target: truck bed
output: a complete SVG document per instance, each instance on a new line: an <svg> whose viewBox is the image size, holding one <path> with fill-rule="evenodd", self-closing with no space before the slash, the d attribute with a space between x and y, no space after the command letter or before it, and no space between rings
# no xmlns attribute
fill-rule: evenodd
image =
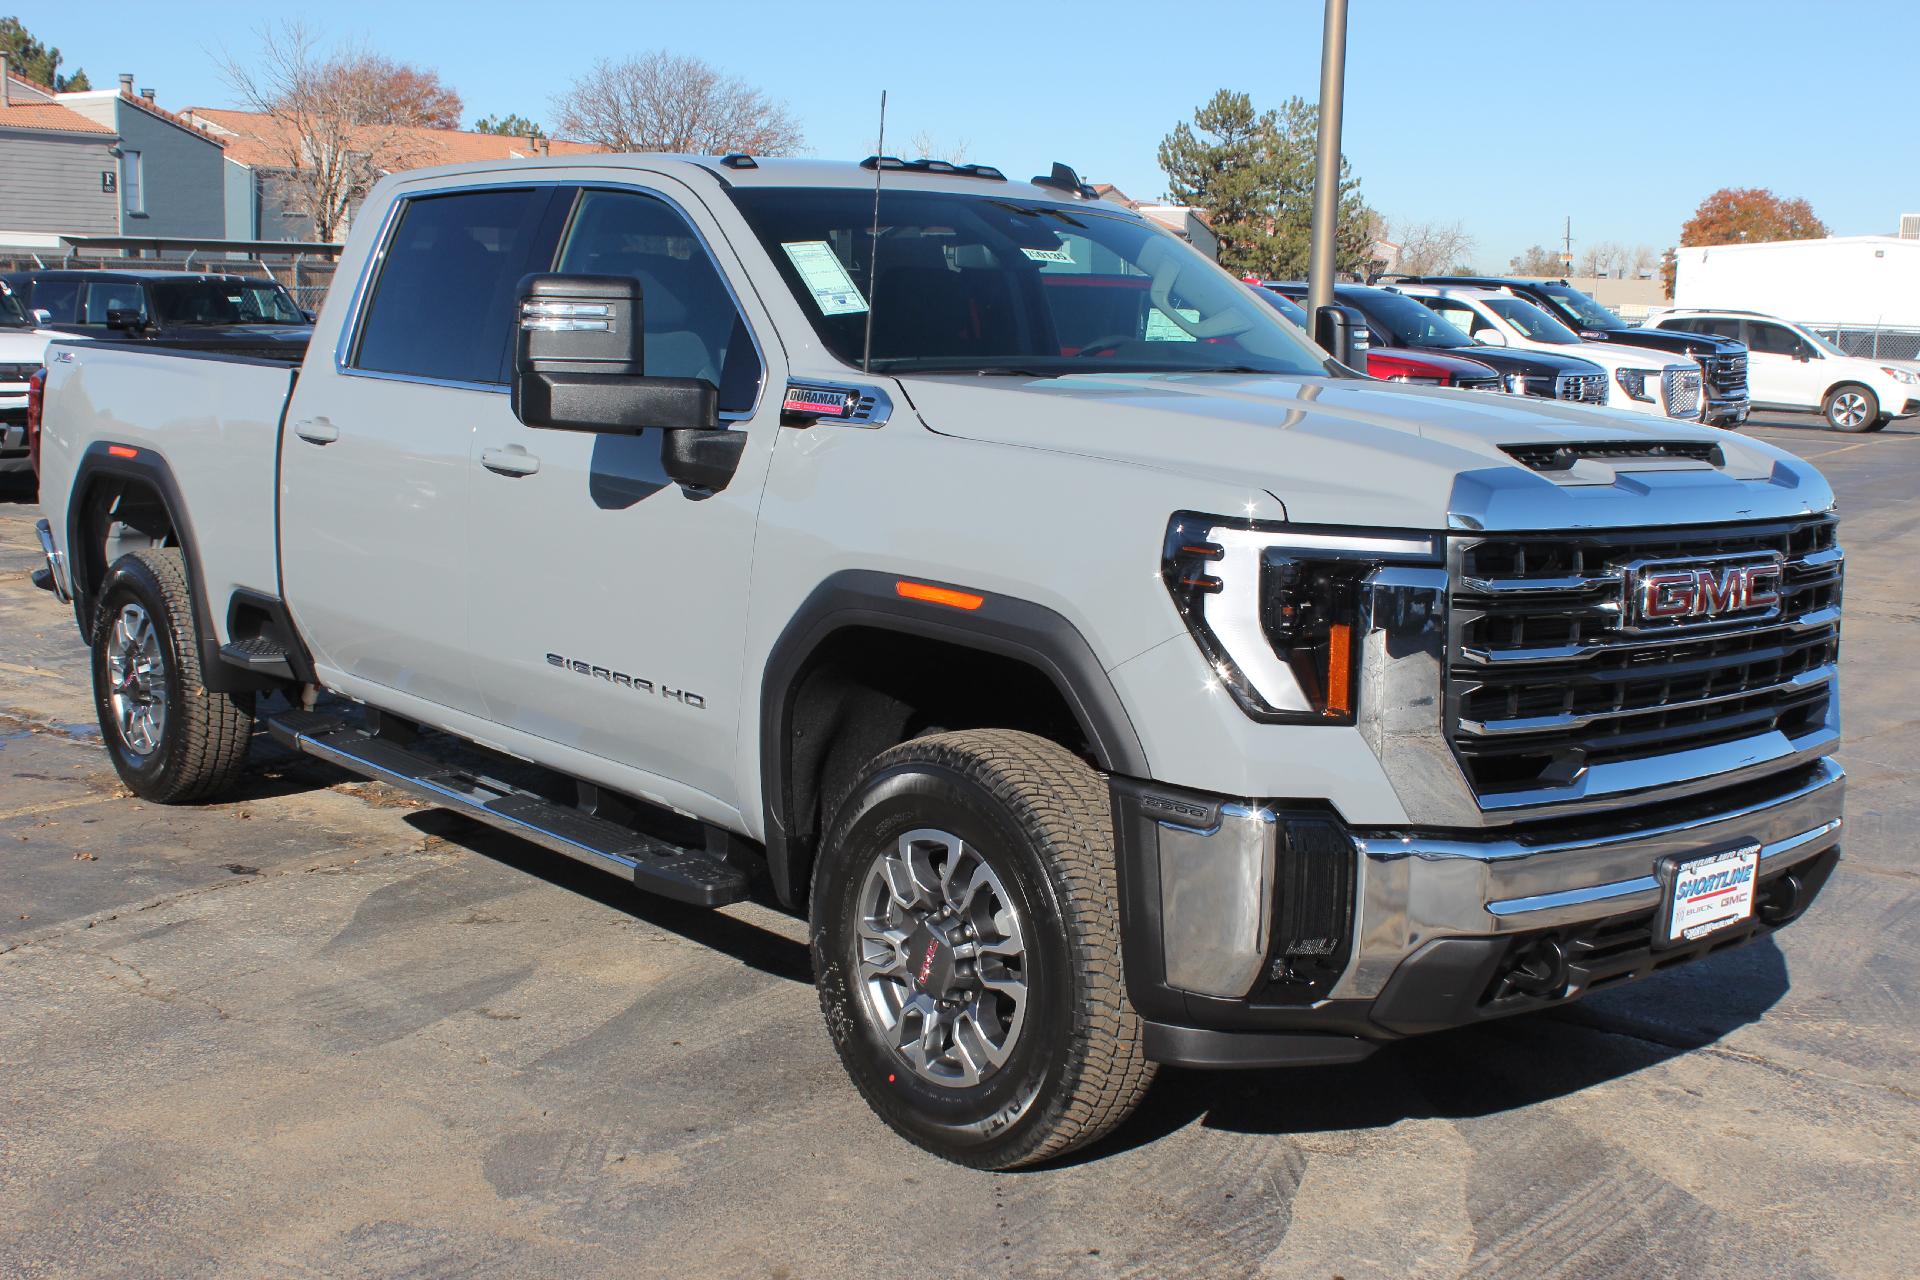
<svg viewBox="0 0 1920 1280"><path fill-rule="evenodd" d="M299 370L290 353L263 354L160 344L71 341L50 344L42 442L42 496L46 516L85 555L74 482L81 469L157 474L177 520L189 522L198 563L193 568L206 599L225 602L236 588L279 595L275 516L278 439L284 410ZM219 640L225 641L227 620L215 609L210 620Z"/></svg>

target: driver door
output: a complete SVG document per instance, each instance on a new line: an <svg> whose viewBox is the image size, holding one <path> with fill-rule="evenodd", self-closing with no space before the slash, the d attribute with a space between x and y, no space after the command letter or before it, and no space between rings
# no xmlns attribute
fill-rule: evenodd
<svg viewBox="0 0 1920 1280"><path fill-rule="evenodd" d="M717 385L722 418L751 437L729 486L711 494L686 491L664 474L661 430L632 434L529 428L507 413L477 424L469 475L468 646L489 720L652 777L651 795L713 820L725 819L702 795L737 808L735 765L749 574L759 500L778 427L778 397L762 393L770 374L753 334L772 330L758 312L749 317L727 284L715 254L729 251L692 196L662 178L660 189L582 185L553 260L534 270L636 277L642 284L645 374L708 379ZM592 761L574 761L573 773L597 777Z"/></svg>

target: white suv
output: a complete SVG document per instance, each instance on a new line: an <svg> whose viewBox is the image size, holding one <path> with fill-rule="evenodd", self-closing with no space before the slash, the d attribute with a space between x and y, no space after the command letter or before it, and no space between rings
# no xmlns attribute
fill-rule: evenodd
<svg viewBox="0 0 1920 1280"><path fill-rule="evenodd" d="M45 350L50 340L61 335L37 327L24 311L15 295L0 282L0 474L28 471L31 467L26 422L29 377L42 366Z"/></svg>
<svg viewBox="0 0 1920 1280"><path fill-rule="evenodd" d="M1851 356L1801 325L1759 312L1686 308L1665 312L1648 323L1655 328L1730 337L1746 342L1749 348L1749 389L1753 405L1821 412L1833 428L1848 432L1877 431L1890 421L1920 413L1920 372L1913 363Z"/></svg>
<svg viewBox="0 0 1920 1280"><path fill-rule="evenodd" d="M1589 343L1539 307L1503 288L1404 285L1398 290L1415 298L1484 344L1573 355L1601 366L1609 374L1606 405L1673 419L1698 420L1703 408L1702 375L1696 362L1677 359L1672 353L1612 343Z"/></svg>

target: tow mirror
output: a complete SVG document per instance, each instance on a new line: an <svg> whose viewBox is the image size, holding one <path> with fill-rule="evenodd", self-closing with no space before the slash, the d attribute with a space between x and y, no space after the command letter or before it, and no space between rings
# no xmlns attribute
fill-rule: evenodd
<svg viewBox="0 0 1920 1280"><path fill-rule="evenodd" d="M31 313L34 323L38 326L50 325L53 319L51 311L44 308L36 308Z"/></svg>
<svg viewBox="0 0 1920 1280"><path fill-rule="evenodd" d="M137 334L145 328L145 319L137 309L109 309L106 314L107 327L111 330L117 330Z"/></svg>
<svg viewBox="0 0 1920 1280"><path fill-rule="evenodd" d="M1314 314L1314 336L1316 343L1331 354L1339 363L1358 372L1363 372L1368 348L1364 318L1356 308L1336 304L1319 307Z"/></svg>
<svg viewBox="0 0 1920 1280"><path fill-rule="evenodd" d="M1509 343L1505 333L1488 325L1474 330L1472 336L1478 342L1484 345L1495 347L1507 347Z"/></svg>
<svg viewBox="0 0 1920 1280"><path fill-rule="evenodd" d="M638 434L651 427L667 432L661 453L664 470L677 483L703 490L723 489L736 471L747 434L719 427L717 387L706 379L646 376L644 365L644 297L639 280L623 276L536 274L524 278L517 289L515 358L510 397L516 417L528 427L601 433Z"/></svg>

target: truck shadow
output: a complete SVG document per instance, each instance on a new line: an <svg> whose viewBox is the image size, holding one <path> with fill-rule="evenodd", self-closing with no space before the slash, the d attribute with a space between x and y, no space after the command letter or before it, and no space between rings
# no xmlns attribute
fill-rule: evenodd
<svg viewBox="0 0 1920 1280"><path fill-rule="evenodd" d="M1390 1044L1358 1065L1242 1072L1163 1071L1139 1113L1114 1135L1063 1162L1071 1165L1150 1145L1195 1124L1226 1132L1280 1136L1382 1129L1409 1119L1474 1119L1525 1108L1624 1078L1684 1054L1707 1048L1738 1028L1758 1020L1791 986L1785 959L1770 935L1750 946L1567 1006Z"/></svg>
<svg viewBox="0 0 1920 1280"><path fill-rule="evenodd" d="M404 821L425 836L431 836L727 956L754 970L798 984L812 985L812 970L808 944L727 912L684 904L640 891L617 875L591 867L448 810L424 809L407 814ZM784 914L784 909L756 892L754 903Z"/></svg>

